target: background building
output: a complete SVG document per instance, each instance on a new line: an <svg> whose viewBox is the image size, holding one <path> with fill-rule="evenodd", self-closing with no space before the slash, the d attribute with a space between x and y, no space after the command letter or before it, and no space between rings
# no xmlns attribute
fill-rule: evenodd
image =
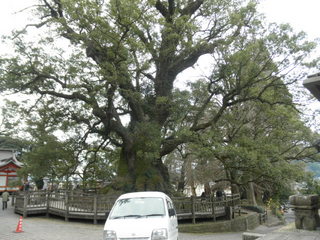
<svg viewBox="0 0 320 240"><path fill-rule="evenodd" d="M23 165L23 163L19 162L16 158L14 150L6 149L0 149L0 192L3 192L6 188L9 192L11 191L15 191L19 190L19 183L19 179L17 175L17 170L21 168ZM20 183L21 186L23 184L21 183Z"/></svg>
<svg viewBox="0 0 320 240"><path fill-rule="evenodd" d="M308 77L303 83L304 87L306 87L312 94L315 97L320 101L320 73L318 73L308 76Z"/></svg>

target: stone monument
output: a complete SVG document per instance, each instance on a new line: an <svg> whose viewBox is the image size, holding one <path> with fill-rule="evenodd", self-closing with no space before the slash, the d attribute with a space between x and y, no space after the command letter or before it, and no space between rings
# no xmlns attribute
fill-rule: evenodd
<svg viewBox="0 0 320 240"><path fill-rule="evenodd" d="M294 208L295 214L295 225L297 229L312 230L316 230L317 227L320 226L320 220L318 212L319 206L319 196L317 195L292 195L294 196L290 196L289 200L292 208Z"/></svg>

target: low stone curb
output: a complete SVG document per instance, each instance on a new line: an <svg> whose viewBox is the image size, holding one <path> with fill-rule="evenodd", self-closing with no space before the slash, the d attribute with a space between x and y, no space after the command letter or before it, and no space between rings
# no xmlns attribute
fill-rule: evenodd
<svg viewBox="0 0 320 240"><path fill-rule="evenodd" d="M224 221L208 222L192 224L179 224L179 232L188 233L208 233L229 232L242 232L247 231L250 229L254 229L260 225L260 217L258 213L249 213L231 220Z"/></svg>

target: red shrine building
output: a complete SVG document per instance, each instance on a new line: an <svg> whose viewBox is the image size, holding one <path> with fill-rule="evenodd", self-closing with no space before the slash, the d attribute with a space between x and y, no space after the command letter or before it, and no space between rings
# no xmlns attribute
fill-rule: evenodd
<svg viewBox="0 0 320 240"><path fill-rule="evenodd" d="M15 153L13 150L5 149L0 149L0 192L2 192L6 189L8 190L7 191L11 192L19 190L19 186L14 186L19 180L19 179L17 175L17 170L21 168L24 165L16 159Z"/></svg>

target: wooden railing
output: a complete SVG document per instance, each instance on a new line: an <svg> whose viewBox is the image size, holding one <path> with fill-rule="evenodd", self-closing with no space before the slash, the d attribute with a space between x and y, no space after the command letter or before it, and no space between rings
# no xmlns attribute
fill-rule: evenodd
<svg viewBox="0 0 320 240"><path fill-rule="evenodd" d="M117 197L117 196L112 197L100 194L93 194L65 191L56 192L36 191L32 191L28 192L20 192L15 194L15 212L21 214L25 217L28 215L37 214L51 214L61 216L67 221L71 218L92 219L96 224L98 220L104 220L106 217L106 213L110 212L111 209ZM230 219L233 215L240 205L240 199L239 195L231 195L220 198L180 197L172 197L176 209L177 215L179 220L184 219L191 219L194 224L197 218L210 218L215 221L217 217L225 216Z"/></svg>
<svg viewBox="0 0 320 240"><path fill-rule="evenodd" d="M216 218L219 217L224 216L230 219L234 217L234 213L237 212L240 216L240 197L239 193L234 195L230 195L224 196L220 198L212 197L203 198L199 197L173 197L172 199L174 203L179 220L180 219L191 219L194 224L197 218L210 218L216 221Z"/></svg>
<svg viewBox="0 0 320 240"><path fill-rule="evenodd" d="M28 215L44 213L48 215L51 214L61 216L67 221L71 218L89 219L93 219L96 224L98 220L102 220L106 218L106 213L110 211L117 197L110 197L103 195L94 194L94 195L82 193L66 192L49 192L41 191L33 192L20 192L15 195L15 212L21 214L25 217L29 216Z"/></svg>

